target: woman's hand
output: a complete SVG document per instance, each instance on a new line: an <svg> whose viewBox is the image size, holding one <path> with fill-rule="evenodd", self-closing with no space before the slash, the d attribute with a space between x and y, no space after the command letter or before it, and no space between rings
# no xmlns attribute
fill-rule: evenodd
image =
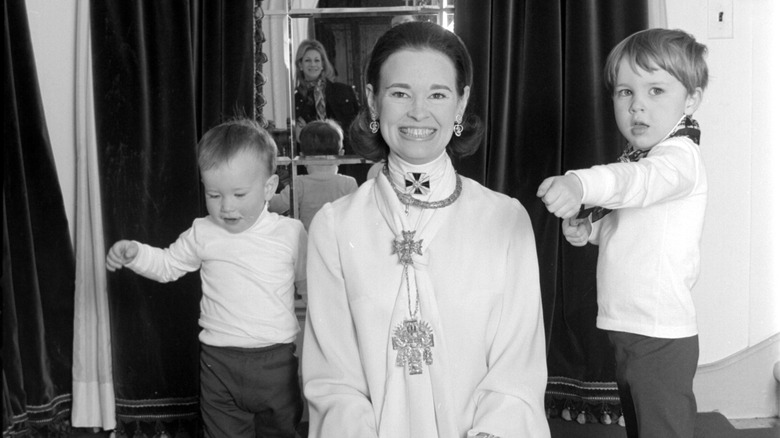
<svg viewBox="0 0 780 438"><path fill-rule="evenodd" d="M136 243L128 240L120 240L113 245L109 251L106 258L106 266L109 271L113 272L134 260L138 252L138 247Z"/></svg>

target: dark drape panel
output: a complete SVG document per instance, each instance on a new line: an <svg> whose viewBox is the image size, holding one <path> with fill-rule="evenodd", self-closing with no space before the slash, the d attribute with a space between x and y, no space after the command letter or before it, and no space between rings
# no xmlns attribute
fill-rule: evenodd
<svg viewBox="0 0 780 438"><path fill-rule="evenodd" d="M49 429L48 433L64 434L70 411L75 262L63 200L51 147L37 76L25 5L23 1L4 2L4 65L3 260L2 280L3 302L3 338L2 351L3 373L3 435L28 432L32 429Z"/></svg>
<svg viewBox="0 0 780 438"><path fill-rule="evenodd" d="M622 148L622 141L614 122L611 100L602 83L602 68L611 48L629 34L647 27L647 0L589 0L585 1L515 0L495 0L481 2L456 1L455 31L466 42L475 64L475 76L470 103L486 123L487 133L485 143L479 153L458 163L458 170L494 189L519 199L529 212L535 232L538 251L548 347L548 405L553 415L565 408L574 409L574 417L584 409L592 421L606 409L616 414L618 401L614 377L614 360L606 334L595 328L596 308L595 268L598 247L573 248L560 235L560 220L549 213L534 194L544 178L577 168L613 161Z"/></svg>
<svg viewBox="0 0 780 438"><path fill-rule="evenodd" d="M132 239L166 248L204 212L194 147L204 131L237 113L253 116L253 0L200 0L134 1L91 1L91 10L96 120L106 248L119 239ZM150 427L145 433L180 427L197 432L199 355L198 328L200 284L199 273L189 273L174 283L160 284L124 270L108 275L108 286L118 427L131 436L137 426Z"/></svg>
<svg viewBox="0 0 780 438"><path fill-rule="evenodd" d="M255 87L254 48L254 0L190 0L194 9L193 24L195 47L194 71L196 72L196 86L198 91L196 97L199 116L198 132L203 133L228 117L236 114L255 115L253 98Z"/></svg>

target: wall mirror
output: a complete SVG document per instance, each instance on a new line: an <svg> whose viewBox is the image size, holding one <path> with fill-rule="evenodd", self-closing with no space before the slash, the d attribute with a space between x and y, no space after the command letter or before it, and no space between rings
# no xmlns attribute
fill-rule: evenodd
<svg viewBox="0 0 780 438"><path fill-rule="evenodd" d="M295 135L304 124L317 117L312 97L305 101L301 92L296 93L298 67L295 60L299 45L305 40L315 40L321 43L334 70L333 85L327 84L325 94L327 117L335 120L347 131L358 110L366 105L361 76L364 63L379 36L396 23L412 20L433 22L453 30L455 9L454 0L255 0L256 44L256 88L255 111L265 121L279 148L278 172L280 179L280 188L290 184L296 175L306 171L303 165L314 163L318 158L300 157ZM345 138L343 156L325 158L339 163L339 172L355 178L359 184L365 181L371 163L353 152L349 140ZM295 217L296 190L290 190L290 216ZM346 95L351 96L351 104L346 102Z"/></svg>
<svg viewBox="0 0 780 438"><path fill-rule="evenodd" d="M361 74L363 63L377 38L395 22L413 19L435 22L452 30L455 11L454 0L256 0L256 14L263 41L255 41L262 52L263 62L258 63L264 82L258 89L263 98L256 100L256 113L262 115L280 144L280 154L291 158L297 155L294 142L289 142L289 138L294 138L292 130L298 118L295 107L296 67L294 58L301 40L312 39L321 42L335 71L334 81L354 88L359 104L365 105Z"/></svg>

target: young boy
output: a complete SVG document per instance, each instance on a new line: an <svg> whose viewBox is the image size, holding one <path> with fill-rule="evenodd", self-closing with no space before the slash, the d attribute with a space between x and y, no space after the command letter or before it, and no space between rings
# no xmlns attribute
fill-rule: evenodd
<svg viewBox="0 0 780 438"><path fill-rule="evenodd" d="M700 104L708 79L708 71L704 58L707 48L680 30L650 29L629 36L612 50L605 67L605 82L612 95L616 122L628 145L619 163L596 166L544 179L537 192L550 211L563 219L562 230L567 240L575 246L583 246L589 241L600 246L597 270L598 309L597 327L606 330L615 349L618 386L628 437L693 437L696 405L692 384L698 361L698 334L691 290L699 275L700 245L707 195L707 180L700 151L698 124L690 117ZM580 210L580 203L599 208Z"/></svg>
<svg viewBox="0 0 780 438"><path fill-rule="evenodd" d="M293 437L302 412L298 375L298 363L293 342L300 330L293 306L295 286L305 289L306 233L300 222L266 211L266 203L274 194L279 180L275 173L277 148L271 136L254 121L239 119L224 123L208 131L198 144L198 161L205 193L208 217L198 218L168 249L159 249L134 241L122 240L114 243L107 256L107 269L112 272L125 266L145 277L162 282L174 281L186 273L200 269L203 289L200 320L201 364L201 410L207 437L253 437L258 436Z"/></svg>
<svg viewBox="0 0 780 438"><path fill-rule="evenodd" d="M294 181L299 217L307 231L314 216L325 203L330 202L355 191L358 187L356 180L352 177L338 174L338 164L306 164L307 175L297 176ZM341 128L335 121L329 119L322 121L313 121L304 126L300 134L301 154L306 158L318 158L325 159L329 156L340 155L343 151L343 132ZM289 185L278 194L274 196L269 205L269 211L283 213L289 210L290 200Z"/></svg>

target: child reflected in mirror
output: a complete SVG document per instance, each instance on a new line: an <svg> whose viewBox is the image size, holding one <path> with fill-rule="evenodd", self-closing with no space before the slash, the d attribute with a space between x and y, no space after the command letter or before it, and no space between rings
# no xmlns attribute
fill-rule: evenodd
<svg viewBox="0 0 780 438"><path fill-rule="evenodd" d="M300 146L301 154L304 159L317 160L317 164L305 164L307 175L297 175L292 182L294 190L297 215L307 231L314 216L325 203L334 201L357 190L358 185L354 177L339 174L335 158L343 153L343 143L344 135L340 125L331 119L308 122L300 132ZM269 203L269 211L280 213L289 212L291 200L290 185L274 196ZM335 160L331 164L328 160Z"/></svg>

